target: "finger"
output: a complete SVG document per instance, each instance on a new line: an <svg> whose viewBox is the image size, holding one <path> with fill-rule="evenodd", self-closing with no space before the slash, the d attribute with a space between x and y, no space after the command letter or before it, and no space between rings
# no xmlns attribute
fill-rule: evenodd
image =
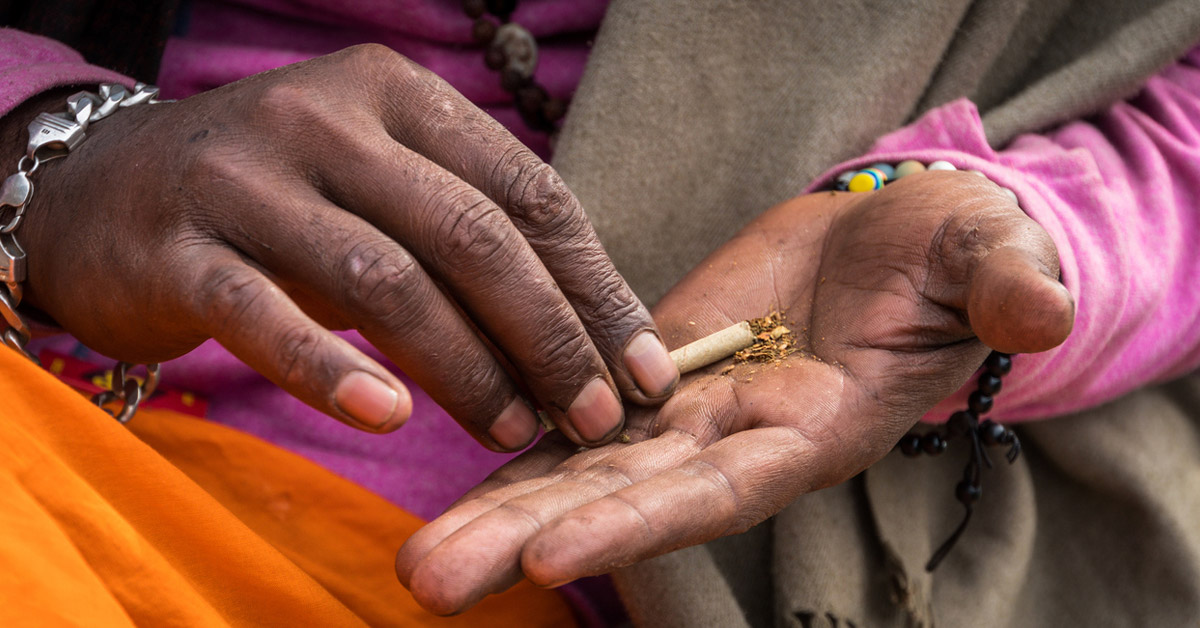
<svg viewBox="0 0 1200 628"><path fill-rule="evenodd" d="M572 471L566 466L557 468L567 459L602 457L608 455L614 445L589 449L572 456L579 448L559 434L551 434L512 461L503 466L453 504L441 515L420 529L406 540L396 557L396 571L400 582L407 587L412 573L419 561L443 540L465 525L499 507L510 499L536 491L561 479Z"/></svg>
<svg viewBox="0 0 1200 628"><path fill-rule="evenodd" d="M613 438L623 422L623 410L604 361L572 307L520 232L492 201L454 175L380 134L384 142L366 154L372 156L348 171L331 164L325 187L336 203L354 211L394 239L403 243L430 273L443 283L487 336L512 363L533 394L560 427L578 443L597 444Z"/></svg>
<svg viewBox="0 0 1200 628"><path fill-rule="evenodd" d="M208 322L207 332L241 360L302 401L352 426L369 431L384 432L399 428L411 413L412 403L408 390L393 375L340 338L313 322L271 281L227 249L215 249L198 280L193 305L200 319Z"/></svg>
<svg viewBox="0 0 1200 628"><path fill-rule="evenodd" d="M275 219L268 225L247 222L244 232L235 236L237 245L286 284L299 287L313 300L324 300L403 370L480 442L494 449L512 451L528 445L537 434L537 420L498 361L411 255L394 241L363 220L335 206L315 193L307 198L293 196L291 203L273 199ZM270 246L268 242L287 242L290 246Z"/></svg>
<svg viewBox="0 0 1200 628"><path fill-rule="evenodd" d="M553 586L588 575L593 575L682 548L744 531L766 519L801 494L814 487L809 483L816 449L791 428L779 427L741 432L720 441L683 464L580 507L548 524L525 545L520 561L526 574L536 585Z"/></svg>
<svg viewBox="0 0 1200 628"><path fill-rule="evenodd" d="M397 556L396 569L401 582L407 586L413 569L435 546L460 528L510 500L538 491L573 475L585 472L594 465L610 465L621 460L615 452L625 451L624 458L636 462L647 447L612 444L595 448L577 448L559 434L549 434L524 453L504 465L450 506L443 514L410 537ZM677 415L703 414L711 411L727 415L719 408L728 408L732 395L717 402L702 388L692 390L701 394L674 396L665 408L684 407ZM686 435L685 443L708 443L722 436L708 423L675 421L680 424L673 436ZM635 415L629 430L639 444L650 439L653 415L649 410ZM655 439L651 451L662 468L688 454L681 454L673 458L663 456L671 450L662 446L667 438Z"/></svg>
<svg viewBox="0 0 1200 628"><path fill-rule="evenodd" d="M679 377L649 313L611 263L580 204L553 169L515 139L503 126L469 102L446 83L423 70L398 67L398 80L414 87L400 91L396 97L376 101L377 109L393 137L483 192L509 215L575 309L604 359L623 395L639 403L661 402L671 394Z"/></svg>
<svg viewBox="0 0 1200 628"><path fill-rule="evenodd" d="M1005 247L991 252L978 264L971 275L967 308L972 329L986 346L1007 353L1030 353L1048 350L1064 342L1072 329L1074 320L1074 301L1064 285L1049 275L1045 266L1028 251L1014 247Z"/></svg>
<svg viewBox="0 0 1200 628"><path fill-rule="evenodd" d="M952 287L943 293L955 308L967 313L972 332L985 344L993 349L1013 353L1044 351L1064 342L1073 325L1074 305L1071 295L1058 280L1059 266L1056 248L1048 233L1024 213L1004 190L988 180L963 173L935 173L941 177L924 177L925 183L943 184L949 179L964 197L946 221L931 251L935 258L935 268L946 280L940 285Z"/></svg>
<svg viewBox="0 0 1200 628"><path fill-rule="evenodd" d="M451 509L412 536L397 554L396 569L401 582L422 601L441 612L451 612L469 605L512 579L523 544L547 521L581 505L680 464L723 435L712 428L715 420L695 419L695 415L718 414L726 425L737 401L728 385L721 387L693 387L672 398L662 410L669 424L660 436L631 445L614 444L580 452L553 469L546 469L547 459L535 453L526 463L519 458L488 480L501 479L495 489ZM485 561L464 560L476 543L487 543L491 549ZM647 437L649 412L637 423ZM553 449L543 441L533 451ZM543 475L532 477L524 474L541 468Z"/></svg>
<svg viewBox="0 0 1200 628"><path fill-rule="evenodd" d="M398 574L421 604L439 613L457 612L475 603L485 595L506 588L521 572L519 557L526 541L546 524L562 514L643 480L662 470L678 465L700 450L694 438L681 432L671 432L657 439L630 446L609 445L609 455L580 471L525 482L501 489L448 513L416 534L402 549L397 560Z"/></svg>
<svg viewBox="0 0 1200 628"><path fill-rule="evenodd" d="M663 409L659 419L669 428L704 434L717 430L702 450L650 477L561 515L526 542L520 559L525 573L535 583L546 586L600 573L686 546L741 532L776 513L799 495L842 481L878 457L866 445L879 438L868 433L881 430L889 434L883 440L894 443L895 427L865 419L853 393L839 386L840 370L814 364L803 374L776 369L762 372L754 384L713 385L701 394L674 397ZM790 393L781 399L778 391L785 385ZM725 380L710 378L716 384Z"/></svg>

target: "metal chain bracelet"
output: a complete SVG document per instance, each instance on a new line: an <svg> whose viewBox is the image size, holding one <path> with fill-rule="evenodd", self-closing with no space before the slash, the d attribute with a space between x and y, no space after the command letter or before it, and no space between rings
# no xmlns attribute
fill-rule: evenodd
<svg viewBox="0 0 1200 628"><path fill-rule="evenodd" d="M25 253L17 241L15 232L21 224L34 189L31 177L44 162L66 156L84 140L90 124L108 117L119 109L135 105L158 103L159 88L138 82L132 91L117 83L101 84L97 92L79 91L66 99L66 111L62 113L41 113L27 127L29 137L25 154L17 163L17 172L6 178L0 189L0 310L4 323L2 342L40 366L38 358L25 347L31 338L31 331L18 311L23 295L22 286L27 274ZM120 361L113 373L110 389L93 396L92 401L123 423L131 419L141 401L153 393L159 378L160 366L156 364L147 365L147 375L142 382L128 373L136 365ZM118 400L123 402L121 409L115 413L103 406Z"/></svg>

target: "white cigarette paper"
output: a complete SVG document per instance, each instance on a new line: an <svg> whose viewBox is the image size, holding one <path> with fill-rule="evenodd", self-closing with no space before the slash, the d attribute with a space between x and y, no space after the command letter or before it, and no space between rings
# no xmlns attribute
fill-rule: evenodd
<svg viewBox="0 0 1200 628"><path fill-rule="evenodd" d="M754 343L755 337L747 321L743 321L670 352L670 356L682 375L731 356Z"/></svg>

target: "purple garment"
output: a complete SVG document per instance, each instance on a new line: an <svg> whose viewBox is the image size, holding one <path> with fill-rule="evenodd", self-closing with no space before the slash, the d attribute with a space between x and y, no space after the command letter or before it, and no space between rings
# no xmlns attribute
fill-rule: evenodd
<svg viewBox="0 0 1200 628"><path fill-rule="evenodd" d="M158 84L167 98L180 98L223 85L260 72L367 42L383 43L437 74L507 127L519 139L545 158L550 150L546 136L524 127L509 95L501 89L497 73L484 66L482 49L471 41L472 20L463 13L460 2L429 0L350 0L332 5L318 0L197 0L192 7L185 36L170 39L163 58ZM539 39L536 79L551 95L568 101L578 82L588 53L588 40L605 12L608 0L522 0L512 18Z"/></svg>
<svg viewBox="0 0 1200 628"><path fill-rule="evenodd" d="M55 87L80 84L93 84L104 82L121 82L132 87L133 81L115 72L86 64L80 55L72 49L54 40L33 35L9 28L0 28L0 115L6 114L32 96Z"/></svg>
<svg viewBox="0 0 1200 628"><path fill-rule="evenodd" d="M947 160L961 169L976 169L1016 193L1022 209L1046 229L1058 248L1063 282L1077 301L1075 329L1063 345L1045 353L1017 356L992 416L1006 422L1048 418L1091 408L1148 384L1178 377L1200 367L1200 255L1195 254L1200 238L1200 48L1194 48L1180 61L1150 79L1136 97L1113 105L1099 116L1067 124L1048 133L1022 135L1000 152L988 147L977 110L969 101L960 100L935 109L910 126L879 139L870 154L833 168L810 189L816 189L839 172L879 162ZM926 421L942 422L963 406L973 382L926 415Z"/></svg>

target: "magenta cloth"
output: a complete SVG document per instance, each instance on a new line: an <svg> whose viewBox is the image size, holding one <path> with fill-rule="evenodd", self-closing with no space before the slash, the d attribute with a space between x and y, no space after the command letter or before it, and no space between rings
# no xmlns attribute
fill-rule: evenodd
<svg viewBox="0 0 1200 628"><path fill-rule="evenodd" d="M158 81L166 98L181 98L267 70L367 42L385 44L441 76L465 96L505 125L515 136L545 158L550 151L546 136L524 127L509 95L500 88L498 74L484 66L482 49L471 41L472 20L463 13L460 2L443 0L349 0L332 4L318 0L197 0L193 3L185 36L169 39ZM609 0L521 0L512 18L539 39L536 78L551 95L568 101L579 81L588 52L589 37L596 31Z"/></svg>
<svg viewBox="0 0 1200 628"><path fill-rule="evenodd" d="M1043 135L1022 135L998 153L988 146L976 107L963 99L932 110L914 124L881 138L867 155L833 168L809 189L822 188L836 173L880 162L947 160L961 169L978 169L995 182L1014 191L1023 209L1049 232L1060 254L1062 280L1077 302L1075 329L1063 345L1049 352L1017 356L991 417L1007 422L1049 418L1093 407L1145 385L1178 377L1200 366L1200 258L1195 249L1200 240L1200 48L1195 48L1178 62L1150 79L1136 97L1113 105L1099 116L1067 124ZM973 382L926 414L926 421L941 422L964 404Z"/></svg>
<svg viewBox="0 0 1200 628"><path fill-rule="evenodd" d="M33 35L9 28L0 28L0 115L6 114L32 96L55 87L74 85L95 84L101 82L122 82L132 87L132 81L115 72L86 64L81 55L72 49L54 40Z"/></svg>

